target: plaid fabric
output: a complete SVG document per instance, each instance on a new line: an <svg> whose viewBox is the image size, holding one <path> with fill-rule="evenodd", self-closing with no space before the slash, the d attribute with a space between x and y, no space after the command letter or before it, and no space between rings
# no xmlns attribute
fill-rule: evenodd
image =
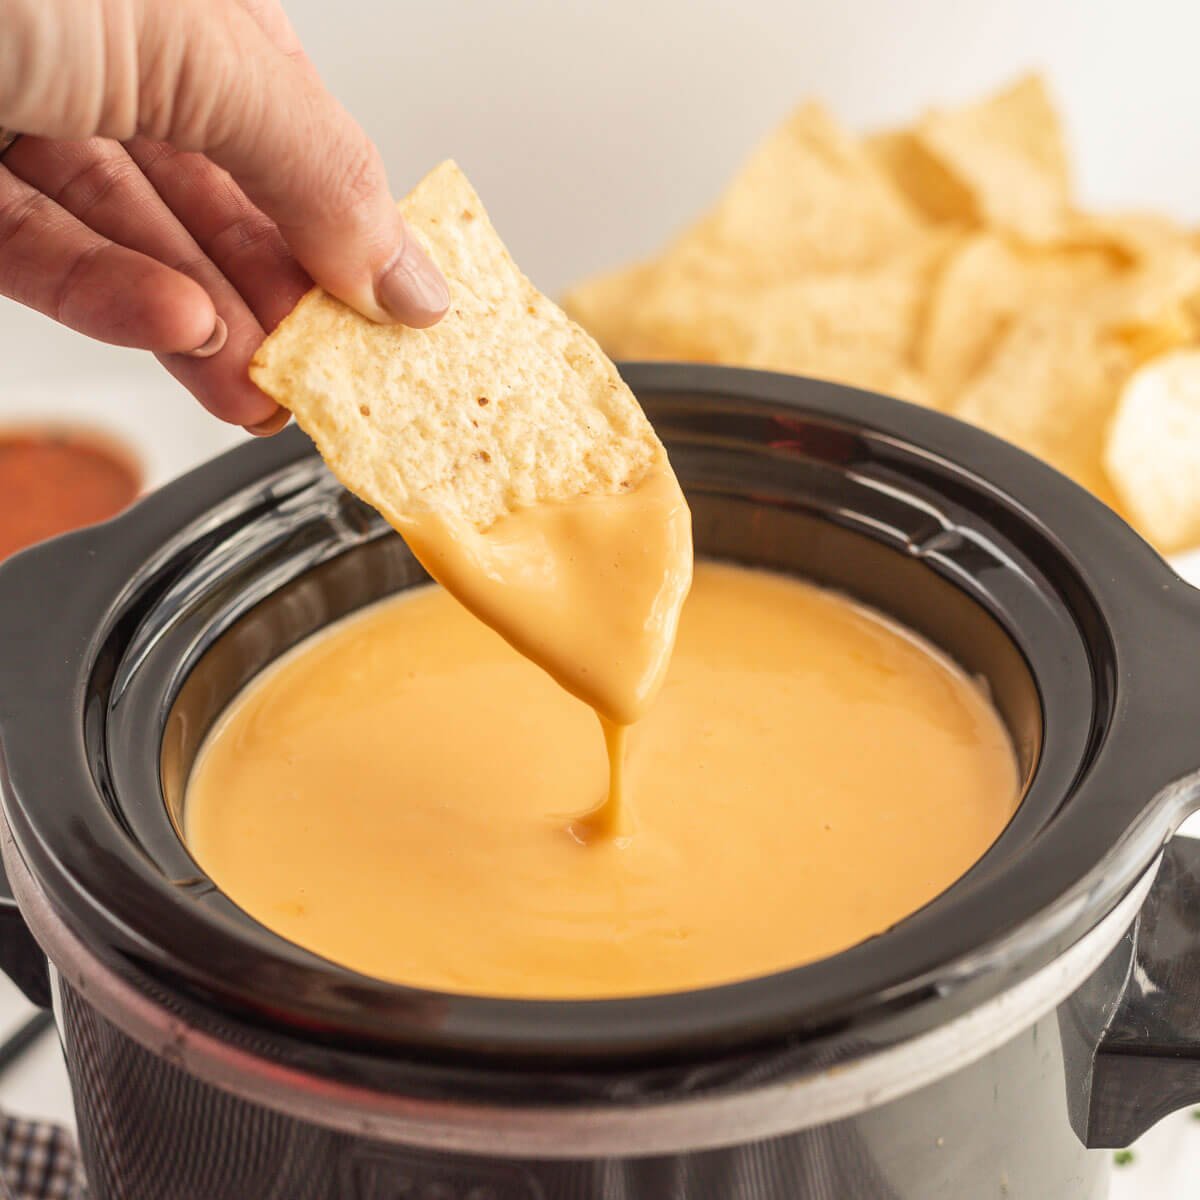
<svg viewBox="0 0 1200 1200"><path fill-rule="evenodd" d="M66 1130L55 1124L23 1120L0 1114L0 1200L87 1200L88 1194L74 1141Z"/></svg>

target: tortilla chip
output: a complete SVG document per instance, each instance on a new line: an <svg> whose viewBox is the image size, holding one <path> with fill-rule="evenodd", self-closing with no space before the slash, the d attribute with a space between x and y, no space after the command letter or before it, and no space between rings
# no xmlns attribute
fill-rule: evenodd
<svg viewBox="0 0 1200 1200"><path fill-rule="evenodd" d="M864 142L867 152L918 214L930 222L972 224L978 219L972 192L927 150L911 130L893 130L870 136Z"/></svg>
<svg viewBox="0 0 1200 1200"><path fill-rule="evenodd" d="M1172 552L1200 544L1200 351L1192 350L1173 353L1141 368L1126 382L1110 429L1104 462L1121 500L1140 530L1164 552Z"/></svg>
<svg viewBox="0 0 1200 1200"><path fill-rule="evenodd" d="M588 331L607 352L614 357L628 356L624 347L636 322L636 316L654 270L653 263L637 263L588 278L568 290L562 298L562 307L569 317Z"/></svg>
<svg viewBox="0 0 1200 1200"><path fill-rule="evenodd" d="M936 399L924 381L906 364L891 356L869 352L848 353L839 346L796 347L782 344L754 349L746 364L759 369L799 375L848 385L928 407L936 407Z"/></svg>
<svg viewBox="0 0 1200 1200"><path fill-rule="evenodd" d="M1109 250L1119 247L1126 260L1118 270L1091 289L1074 296L1075 311L1088 313L1105 330L1113 333L1129 348L1136 362L1144 362L1160 354L1194 343L1200 330L1200 313L1193 308L1193 297L1200 297L1200 256L1169 222L1146 220L1135 223L1118 217L1110 224L1098 217L1094 226L1117 240L1109 242Z"/></svg>
<svg viewBox="0 0 1200 1200"><path fill-rule="evenodd" d="M706 362L735 362L746 350L745 305L760 289L734 278L715 284L712 265L693 258L690 254L679 254L650 268L640 279L639 295L628 305L620 328L610 337L614 355L630 359L663 359Z"/></svg>
<svg viewBox="0 0 1200 1200"><path fill-rule="evenodd" d="M1107 337L1089 319L1061 311L1031 314L1014 322L953 410L956 415L1011 441L1043 459L1111 503L1116 497L1102 466L1105 432L1123 383L1133 365L1126 350Z"/></svg>
<svg viewBox="0 0 1200 1200"><path fill-rule="evenodd" d="M372 323L317 288L310 292L259 349L250 368L253 381L279 403L292 411L341 482L399 527L413 515L431 511L461 517L482 530L512 510L586 494L612 494L639 482L666 454L635 399L597 345L521 274L494 230L473 189L454 163L446 162L429 174L400 205L405 217L445 275L453 297L449 313L427 331Z"/></svg>
<svg viewBox="0 0 1200 1200"><path fill-rule="evenodd" d="M1194 345L1197 341L1200 329L1195 316L1185 304L1168 306L1154 321L1141 321L1118 326L1116 334L1127 347L1134 361L1141 364L1183 347Z"/></svg>
<svg viewBox="0 0 1200 1200"><path fill-rule="evenodd" d="M620 331L609 344L614 353L624 357L692 361L758 366L797 371L823 356L839 361L856 352L910 366L916 334L923 317L929 281L955 242L951 235L927 233L880 266L864 270L814 273L773 285L748 285L734 278L716 286L706 271L692 271L685 256L676 255L640 276L638 300L628 308Z"/></svg>
<svg viewBox="0 0 1200 1200"><path fill-rule="evenodd" d="M1070 197L1069 165L1061 126L1044 84L1038 76L1029 76L983 101L954 110L932 110L916 126L915 140L971 197L976 221L1038 242L1057 235L1067 214Z"/></svg>
<svg viewBox="0 0 1200 1200"><path fill-rule="evenodd" d="M879 392L929 406L935 399L913 368L912 355L917 331L923 316L929 279L949 242L940 236L872 270L815 275L758 291L744 298L737 320L740 341L737 361L753 367L820 378Z"/></svg>
<svg viewBox="0 0 1200 1200"><path fill-rule="evenodd" d="M869 352L901 360L908 358L923 295L923 284L914 273L885 269L864 273L845 273L815 276L762 291L749 301L746 319L751 331L750 348L758 353L790 343L808 354L836 345L846 353Z"/></svg>
<svg viewBox="0 0 1200 1200"><path fill-rule="evenodd" d="M1033 309L1072 308L1118 276L1119 267L1106 252L1086 249L1057 252L1020 248L1000 235L980 233L967 238L951 256L935 284L915 359L933 388L953 406L964 387L989 354L1014 318Z"/></svg>
<svg viewBox="0 0 1200 1200"><path fill-rule="evenodd" d="M1129 266L1093 297L1091 307L1099 319L1110 325L1123 328L1141 325L1152 325L1172 319L1188 305L1189 298L1200 293L1200 255L1181 247L1166 249Z"/></svg>
<svg viewBox="0 0 1200 1200"><path fill-rule="evenodd" d="M616 310L591 320L620 354L744 365L835 380L954 411L1048 459L1115 506L1121 502L1101 463L1105 433L1122 381L1141 364L1200 343L1200 238L1163 215L1138 212L1091 214L1073 209L1063 133L1042 80L1030 76L972 106L927 113L914 128L890 130L853 143L818 105L805 105L757 151L716 207L653 263L603 281L583 299Z"/></svg>
<svg viewBox="0 0 1200 1200"><path fill-rule="evenodd" d="M1070 212L1065 217L1060 229L1053 234L1056 245L1067 247L1085 247L1106 250L1119 256L1131 265L1180 250L1186 251L1190 248L1188 235L1176 222L1160 214L1141 212L1110 213L1106 214Z"/></svg>
<svg viewBox="0 0 1200 1200"><path fill-rule="evenodd" d="M758 291L744 300L738 320L744 326L743 351L748 364L772 369L830 377L830 369L841 379L856 358L863 361L865 370L851 381L860 386L876 386L867 379L911 377L912 356L931 274L946 243L932 243L870 270L813 275Z"/></svg>
<svg viewBox="0 0 1200 1200"><path fill-rule="evenodd" d="M805 273L863 266L880 261L918 232L918 221L900 194L866 151L816 103L805 104L756 149L709 215L680 238L667 254L690 259L689 272L711 267L717 276L735 274L743 284L770 284Z"/></svg>

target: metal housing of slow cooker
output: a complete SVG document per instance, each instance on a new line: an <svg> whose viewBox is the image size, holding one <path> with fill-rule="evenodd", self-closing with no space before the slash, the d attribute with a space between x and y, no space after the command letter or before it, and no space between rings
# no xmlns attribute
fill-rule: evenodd
<svg viewBox="0 0 1200 1200"><path fill-rule="evenodd" d="M1101 503L1017 450L939 415L834 384L712 367L641 364L624 371L663 436L692 505L699 553L803 574L893 614L985 679L1013 736L1026 782L1022 804L1000 839L961 881L885 934L823 961L761 979L676 995L593 1002L523 1002L422 992L357 976L271 935L219 894L177 835L188 767L210 723L244 683L284 650L346 613L425 578L397 537L329 477L299 432L235 450L155 494L118 520L30 551L0 569L0 732L6 865L15 898L0 943L7 969L35 996L45 993L45 951L77 1106L83 1150L98 1200L345 1197L349 1200L706 1200L1000 1196L1092 1199L1105 1194L1106 1160L1092 1148L1124 1143L1166 1111L1200 1097L1200 852L1170 834L1200 799L1199 595Z"/></svg>

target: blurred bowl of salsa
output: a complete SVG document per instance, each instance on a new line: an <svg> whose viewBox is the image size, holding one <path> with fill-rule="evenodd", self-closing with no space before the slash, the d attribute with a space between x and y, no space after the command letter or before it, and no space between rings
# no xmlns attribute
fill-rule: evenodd
<svg viewBox="0 0 1200 1200"><path fill-rule="evenodd" d="M72 371L59 377L8 381L0 390L0 560L41 541L113 517L143 495L248 436L214 419L149 359L129 371L86 375Z"/></svg>
<svg viewBox="0 0 1200 1200"><path fill-rule="evenodd" d="M142 491L144 471L134 450L117 439L97 430L63 424L58 425L0 428L0 560L39 541L114 517L130 504Z"/></svg>

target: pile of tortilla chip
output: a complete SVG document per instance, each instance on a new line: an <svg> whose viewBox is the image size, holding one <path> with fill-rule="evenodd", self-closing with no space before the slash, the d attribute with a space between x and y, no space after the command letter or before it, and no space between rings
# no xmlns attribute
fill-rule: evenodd
<svg viewBox="0 0 1200 1200"><path fill-rule="evenodd" d="M655 258L585 282L570 291L564 305L614 357L688 360L750 366L832 379L932 406L978 424L1040 456L1115 506L1165 552L1200 543L1200 237L1162 216L1140 213L1097 215L1074 208L1062 127L1041 79L1031 76L967 108L930 110L911 128L859 138L848 133L817 103L804 104L756 150L711 210Z"/></svg>

